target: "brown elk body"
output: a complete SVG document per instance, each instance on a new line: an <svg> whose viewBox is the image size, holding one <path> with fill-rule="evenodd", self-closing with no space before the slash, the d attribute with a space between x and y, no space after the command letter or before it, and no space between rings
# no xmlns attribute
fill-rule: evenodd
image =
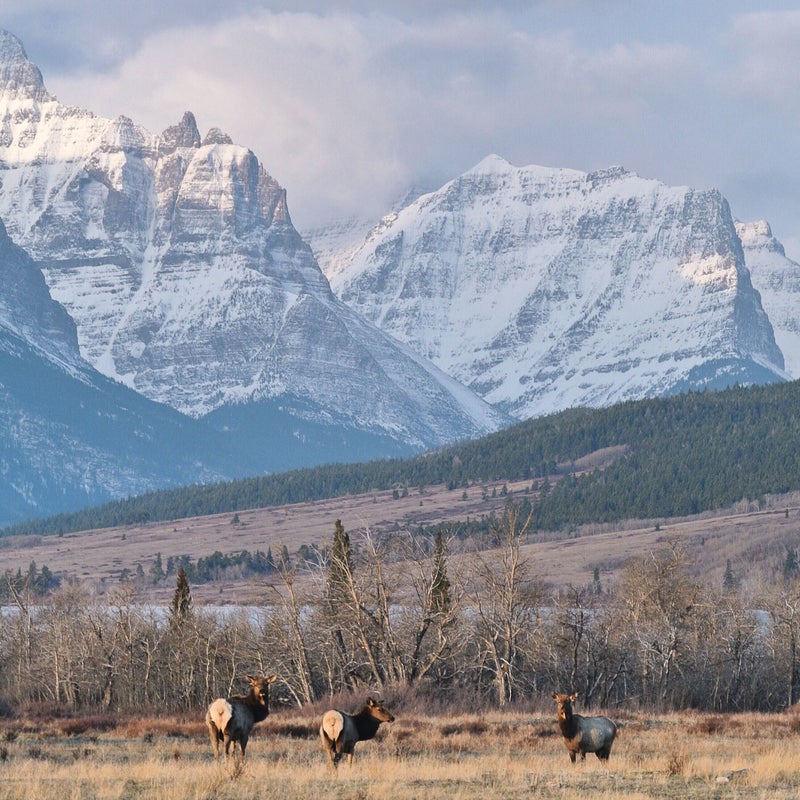
<svg viewBox="0 0 800 800"><path fill-rule="evenodd" d="M347 756L348 764L352 766L354 748L357 742L372 739L383 722L394 722L394 716L379 702L370 697L363 708L358 714L352 715L335 710L329 710L323 716L320 733L323 748L328 756L330 765L335 768L343 755Z"/></svg>
<svg viewBox="0 0 800 800"><path fill-rule="evenodd" d="M587 753L595 753L600 760L604 761L608 760L613 742L617 733L617 726L613 721L604 716L586 717L573 713L572 704L578 697L578 692L571 695L553 693L553 698L557 701L558 724L571 760L574 764L579 753L583 761Z"/></svg>
<svg viewBox="0 0 800 800"><path fill-rule="evenodd" d="M215 762L220 760L220 743L223 743L226 761L230 756L232 747L234 759L236 755L236 745L238 741L242 761L244 761L248 740L254 724L264 720L269 714L269 685L275 681L277 676L273 675L268 677L245 677L252 688L246 696L233 696L227 699L218 698L209 705L205 719L215 756Z"/></svg>

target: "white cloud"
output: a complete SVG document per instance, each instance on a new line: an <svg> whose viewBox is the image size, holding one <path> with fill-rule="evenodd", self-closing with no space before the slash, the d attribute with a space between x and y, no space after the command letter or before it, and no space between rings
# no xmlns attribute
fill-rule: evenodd
<svg viewBox="0 0 800 800"><path fill-rule="evenodd" d="M45 84L63 100L107 116L126 114L157 133L192 109L202 131L218 126L255 152L270 173L288 189L290 209L299 226L354 212L379 212L412 182L450 179L494 151L513 162L592 169L618 164L667 182L721 188L737 210L742 198L769 198L766 178L756 196L746 191L757 183L763 153L753 154L752 142L765 134L751 97L770 97L773 104L798 103L797 76L779 62L797 64L797 15L747 14L734 18L726 40L719 8L712 19L681 22L693 35L679 39L674 13L663 35L652 15L624 15L627 4L611 3L615 25L605 25L595 4L554 2L487 4L453 2L430 11L404 6L397 12L372 10L389 4L336 3L341 12L326 11L330 4L306 2L307 12L265 10L262 0L234 0L223 19L210 3L199 3L181 27L172 13L161 28L154 12L139 24L141 44L120 45L117 66L102 72L91 59L80 73L72 65L44 71ZM774 153L764 166L772 181L781 175ZM777 234L785 232L768 206L757 213L770 219ZM719 54L724 40L732 47ZM620 18L631 24L620 30Z"/></svg>

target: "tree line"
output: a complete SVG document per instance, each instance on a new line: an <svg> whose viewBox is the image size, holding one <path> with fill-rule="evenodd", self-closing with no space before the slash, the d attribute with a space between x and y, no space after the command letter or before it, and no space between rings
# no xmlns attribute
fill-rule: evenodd
<svg viewBox="0 0 800 800"><path fill-rule="evenodd" d="M364 530L352 537L337 520L330 545L314 567L287 563L279 554L259 607L214 610L194 606L187 570L178 567L173 602L164 608L138 606L124 583L100 596L74 580L44 592L6 577L11 599L0 628L0 703L7 714L39 702L70 711L157 712L201 709L211 698L237 691L244 673L278 673L277 698L300 707L343 691L406 694L443 707L468 710L528 703L553 691L580 691L587 705L643 709L780 710L796 703L800 694L800 579L790 555L772 585L744 586L729 569L719 586L704 586L692 577L688 556L673 542L631 560L616 585L603 585L597 570L590 584L556 591L541 579L543 570L524 555L534 519L534 508L512 504L492 523L490 549L474 547L471 539L403 532L379 538Z"/></svg>
<svg viewBox="0 0 800 800"><path fill-rule="evenodd" d="M165 520L301 502L381 490L407 491L411 487L445 484L453 490L488 481L561 477L537 504L533 527L547 530L586 522L687 515L800 488L800 381L766 386L736 387L718 392L694 392L666 398L629 402L602 409L574 409L521 423L477 440L461 443L410 459L391 459L359 464L333 464L222 483L154 492L79 511L21 523L5 529L0 534L62 534L70 531ZM626 454L605 468L583 473L574 468L580 458L601 448L624 447Z"/></svg>

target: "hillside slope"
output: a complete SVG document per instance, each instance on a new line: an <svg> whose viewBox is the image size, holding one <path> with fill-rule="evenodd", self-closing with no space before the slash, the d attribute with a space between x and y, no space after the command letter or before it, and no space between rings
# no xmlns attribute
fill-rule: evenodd
<svg viewBox="0 0 800 800"><path fill-rule="evenodd" d="M441 484L455 490L494 481L522 481L539 484L534 521L539 529L556 529L571 525L629 519L683 516L720 508L766 495L800 490L800 381L779 384L736 388L630 402L603 409L576 409L521 423L478 440L468 441L413 458L344 465L329 465L207 486L198 486L155 493L16 527L14 533L49 533L117 525L144 520L155 521L297 503L373 491L406 491ZM594 453L604 454L602 461L585 458Z"/></svg>

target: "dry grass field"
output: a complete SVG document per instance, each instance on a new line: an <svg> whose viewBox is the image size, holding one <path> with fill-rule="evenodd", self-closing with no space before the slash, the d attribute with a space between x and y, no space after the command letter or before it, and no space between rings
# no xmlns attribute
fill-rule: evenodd
<svg viewBox="0 0 800 800"><path fill-rule="evenodd" d="M323 547L331 544L335 520L339 518L350 533L365 529L377 532L412 530L421 525L432 525L502 512L507 499L501 494L504 483L500 482L463 491L434 486L409 490L408 496L395 499L389 491L238 512L238 523L231 513L41 537L0 537L0 572L26 570L32 561L60 576L72 578L108 588L118 584L121 570L141 564L146 572L158 552L164 560L186 554L197 560L218 551L229 553L245 550L279 553L284 544L292 554L302 545ZM689 518L635 521L606 525L588 525L569 531L537 535L524 549L539 576L555 587L589 585L596 567L605 586L613 582L628 559L675 540L695 559L696 574L719 586L728 560L751 571L777 568L788 547L800 548L800 495L767 498L761 510L744 507ZM224 581L192 587L194 601L216 603L222 598L236 597L239 604L259 603L264 597L263 579L233 583ZM149 587L149 596L139 599L168 603L175 586L170 580L160 587ZM513 498L521 499L530 483L508 483Z"/></svg>
<svg viewBox="0 0 800 800"><path fill-rule="evenodd" d="M238 523L233 524L233 513L70 533L60 536L0 537L0 571L26 569L32 560L40 567L46 565L54 573L93 583L98 581L115 582L123 568L134 569L139 562L147 569L158 551L163 559L188 554L194 559L208 556L217 551L228 553L246 550L278 553L284 544L292 554L303 544L319 547L330 545L336 519L341 519L348 532L366 528L377 531L437 524L443 521L501 512L506 500L501 494L503 482L486 487L489 497L484 498L482 489L476 487L468 491L466 501L461 491L449 491L443 486L427 487L422 491L410 488L408 496L394 499L390 491L237 512ZM246 596L247 587L236 586L240 604L249 602ZM205 599L215 601L223 588L216 584ZM529 483L508 484L510 491L522 493ZM204 600L202 587L193 587L193 598ZM169 599L175 586L171 584L161 599Z"/></svg>
<svg viewBox="0 0 800 800"><path fill-rule="evenodd" d="M432 718L399 714L395 723L383 726L375 740L357 745L354 767L329 771L316 735L317 717L283 710L255 728L244 770L214 766L203 723L189 718L183 720L98 718L30 723L6 719L0 722L0 800L107 800L228 800L335 798L341 800L479 800L528 797L573 799L706 798L797 798L800 794L800 721L795 715L705 715L689 713L660 716L616 715L621 730L607 766L592 756L572 766L556 728L554 713L468 715Z"/></svg>

